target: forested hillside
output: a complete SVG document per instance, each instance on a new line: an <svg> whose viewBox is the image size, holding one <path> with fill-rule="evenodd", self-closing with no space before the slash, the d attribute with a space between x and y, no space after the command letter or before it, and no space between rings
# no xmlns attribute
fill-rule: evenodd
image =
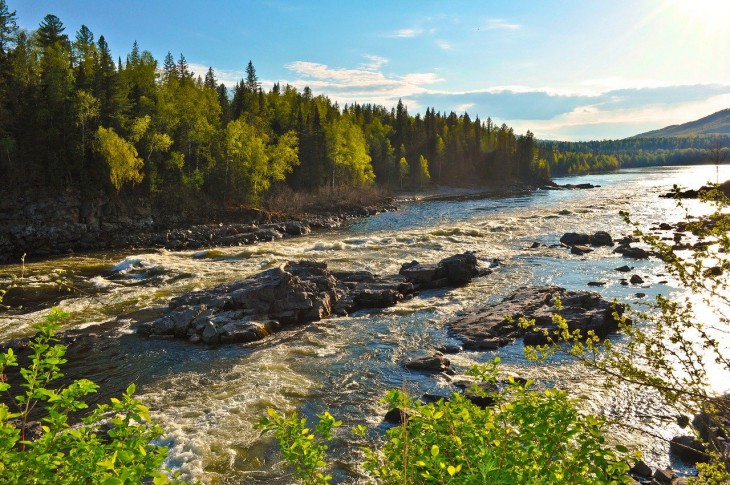
<svg viewBox="0 0 730 485"><path fill-rule="evenodd" d="M161 63L135 42L130 52L121 57L113 55L103 35L96 36L86 25L70 36L59 18L49 13L34 32L21 31L5 0L0 0L0 178L5 190L31 186L53 190L71 186L88 193L113 192L197 194L227 204L256 204L271 188L287 186L295 190L312 190L327 186L362 186L374 183L387 188L416 188L432 182L458 185L515 178L548 178L547 167L539 162L532 133L517 137L511 128L465 115L443 114L427 108L425 115L411 116L403 103L392 109L370 105L339 106L326 97L288 85L275 84L268 90L261 86L253 63L248 62L246 77L230 89L217 81L213 68L203 78L192 73L184 56L168 54Z"/></svg>
<svg viewBox="0 0 730 485"><path fill-rule="evenodd" d="M631 138L620 140L610 140L579 142L539 141L539 157L548 161L552 175L577 174L600 171L615 170L621 167L635 167L669 165L688 165L706 163L714 163L715 151L720 161L728 159L730 152L730 135L697 135L695 136L671 136L652 138Z"/></svg>
<svg viewBox="0 0 730 485"><path fill-rule="evenodd" d="M730 109L725 109L712 114L703 118L678 125L672 125L661 129L643 133L635 136L632 138L655 138L668 137L691 136L714 134L719 134L730 135Z"/></svg>

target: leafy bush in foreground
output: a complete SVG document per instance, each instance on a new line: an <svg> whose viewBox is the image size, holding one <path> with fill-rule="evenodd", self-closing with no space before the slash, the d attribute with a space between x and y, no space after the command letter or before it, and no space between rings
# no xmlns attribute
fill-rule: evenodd
<svg viewBox="0 0 730 485"><path fill-rule="evenodd" d="M447 483L470 484L474 483L505 484L613 484L628 483L628 450L620 445L615 447L607 443L602 422L598 417L579 414L575 401L564 392L552 389L541 391L530 389L531 383L520 385L511 380L507 389L488 392L475 385L471 391L494 400L494 405L482 409L460 394L453 394L450 399L424 404L397 390L389 391L384 401L393 409L400 409L405 417L404 424L389 430L383 447L378 450L362 448L365 457L362 467L373 479L386 484ZM320 421L312 431L307 426L306 421L295 413L287 417L269 409L269 416L261 419L264 432L273 431L285 459L296 468L296 477L308 484L327 484L330 478L325 472L327 443L331 438L332 428L340 424L329 413L319 414ZM494 364L472 368L472 375L494 383L498 358ZM354 430L355 434L365 434L365 427L359 426Z"/></svg>
<svg viewBox="0 0 730 485"><path fill-rule="evenodd" d="M99 406L77 424L71 424L69 416L89 407L82 400L85 396L95 393L99 387L88 379L81 379L57 390L49 386L63 375L59 368L65 361L66 346L59 344L54 335L66 313L54 308L45 321L36 326L40 333L29 344L31 352L28 365L19 368L21 380L20 391L13 395L5 373L11 368L18 367L18 359L11 349L0 355L0 392L10 397L10 403L0 403L0 477L3 483L29 484L40 483L74 484L79 483L110 484L139 483L146 480L161 484L170 482L161 469L167 449L151 442L162 435L162 429L152 422L147 408L132 396L136 386L130 385L120 399L112 398L110 404ZM30 422L31 415L39 417L40 423Z"/></svg>

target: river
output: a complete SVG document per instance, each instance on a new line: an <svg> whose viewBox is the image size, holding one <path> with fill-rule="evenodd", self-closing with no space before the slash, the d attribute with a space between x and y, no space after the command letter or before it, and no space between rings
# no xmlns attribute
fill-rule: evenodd
<svg viewBox="0 0 730 485"><path fill-rule="evenodd" d="M25 305L22 310L4 314L0 321L0 340L32 334L31 325L55 303L72 314L67 327L91 326L101 336L82 348L73 348L67 374L88 377L102 386L101 400L118 393L130 382L136 382L138 392L168 433L164 443L171 447L169 465L189 478L217 484L287 482L288 473L277 457L270 437L261 438L254 426L269 406L288 412L296 409L310 417L327 409L344 422L344 428L363 423L380 432L385 408L379 401L387 388L405 388L417 395L425 391L446 394L452 389L448 380L403 369L403 360L442 345L456 343L444 328L445 322L472 306L499 300L513 289L526 284L556 284L571 289L589 290L588 281L605 281L607 286L596 289L605 296L637 305L658 294L678 293L678 286L665 276L656 260L629 262L646 281L646 287L622 286L615 267L628 263L605 247L579 258L562 248L551 248L564 232L607 231L615 237L630 234L630 228L620 220L619 210L626 210L646 228L655 223L680 220L682 212L673 201L657 197L677 183L694 189L715 177L715 166L650 168L560 179L559 183L594 183L602 187L590 190L540 191L524 195L466 200L403 202L398 212L380 214L333 230L253 246L217 249L211 252L123 251L89 253L0 268L0 283L8 283L12 275L23 276L23 290L11 290L6 303ZM487 264L496 258L502 263L494 273L459 289L422 292L420 296L383 311L357 314L290 329L254 344L209 348L180 341L143 340L130 332L131 324L157 316L170 298L184 292L242 278L292 259L324 260L332 269L367 270L381 274L397 273L402 263L415 259L429 263L471 249ZM666 412L649 397L621 388L609 393L601 389L598 378L573 363L559 360L539 365L524 360L521 342L493 352L463 352L449 357L457 371L500 355L505 370L538 378L542 385L557 385L587 399L586 406L605 415L640 424L647 414ZM352 450L345 445L350 433L343 431L334 444L336 481L357 482ZM625 440L641 441L649 463L665 466L669 464L664 443L626 433ZM85 293L57 291L53 270L62 270L65 279ZM721 181L730 178L730 167L721 167ZM704 210L698 201L687 201L691 210ZM671 438L672 428L656 430ZM534 241L548 245L528 250ZM642 300L635 295L640 291L648 296Z"/></svg>

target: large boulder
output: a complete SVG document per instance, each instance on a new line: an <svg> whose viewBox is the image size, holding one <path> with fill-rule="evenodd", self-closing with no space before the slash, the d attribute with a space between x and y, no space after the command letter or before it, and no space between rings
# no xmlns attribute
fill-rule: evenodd
<svg viewBox="0 0 730 485"><path fill-rule="evenodd" d="M499 303L486 305L468 312L466 316L460 317L448 324L451 331L463 341L465 348L484 350L497 348L522 336L525 345L537 345L546 343L551 338L557 338L557 328L553 322L553 315L559 314L567 320L570 332L577 331L584 336L591 332L602 338L617 330L619 323L613 316L614 309L620 316L624 310L623 305L614 305L609 301L602 298L598 293L585 291L572 291L554 286L528 287L519 289ZM521 320L534 322L526 329L517 323ZM559 311L554 307L559 297L562 306Z"/></svg>
<svg viewBox="0 0 730 485"><path fill-rule="evenodd" d="M451 286L461 286L471 281L471 279L479 275L477 256L472 252L466 252L446 258L435 264L422 264L417 261L413 261L402 265L399 274L403 276L418 288L439 288Z"/></svg>
<svg viewBox="0 0 730 485"><path fill-rule="evenodd" d="M590 244L590 235L585 234L570 232L564 234L560 239L560 243L569 246L582 245L586 245Z"/></svg>
<svg viewBox="0 0 730 485"><path fill-rule="evenodd" d="M338 298L335 278L326 268L326 264L307 261L287 263L263 272L239 282L220 285L211 289L192 292L172 299L165 315L139 330L151 336L170 335L181 338L186 337L209 344L236 342L247 342L263 338L281 324L305 323L318 320L331 314L332 307Z"/></svg>

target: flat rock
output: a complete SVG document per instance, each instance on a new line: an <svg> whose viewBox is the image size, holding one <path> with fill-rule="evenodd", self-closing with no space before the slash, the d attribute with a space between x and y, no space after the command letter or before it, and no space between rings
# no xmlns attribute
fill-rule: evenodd
<svg viewBox="0 0 730 485"><path fill-rule="evenodd" d="M435 372L440 372L447 369L450 365L450 361L442 356L437 354L433 355L413 358L407 361L404 365L405 368L411 370L415 370Z"/></svg>
<svg viewBox="0 0 730 485"><path fill-rule="evenodd" d="M650 478L653 472L652 468L647 465L643 460L638 460L632 467L630 470L630 473L638 477L643 478Z"/></svg>
<svg viewBox="0 0 730 485"><path fill-rule="evenodd" d="M462 340L464 348L479 350L495 349L522 337L525 345L539 345L547 342L549 337L555 335L556 328L551 319L556 312L555 303L558 297L562 303L562 308L559 313L567 320L570 332L577 330L584 336L591 330L602 339L618 329L618 322L613 318L614 305L609 301L602 298L598 293L586 291L571 291L555 286L520 288L499 303L486 305L469 311L467 315L458 318L448 323L448 327L453 334ZM528 329L521 328L517 323L520 318L527 320L534 320L534 326ZM624 310L624 305L618 305L615 309L621 315Z"/></svg>

